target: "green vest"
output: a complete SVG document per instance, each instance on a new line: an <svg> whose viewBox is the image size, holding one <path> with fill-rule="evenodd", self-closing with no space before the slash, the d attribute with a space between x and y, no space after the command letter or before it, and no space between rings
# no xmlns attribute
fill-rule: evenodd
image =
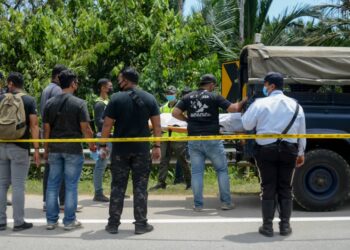
<svg viewBox="0 0 350 250"><path fill-rule="evenodd" d="M168 132L163 133L163 137L178 137L187 136L187 133L182 133L170 131ZM163 113L172 113L173 109L174 109L175 105L174 106L170 108L169 106L169 102L165 103L160 109L160 112Z"/></svg>
<svg viewBox="0 0 350 250"><path fill-rule="evenodd" d="M109 99L104 99L99 96L99 98L98 96L95 100L95 103L100 102L102 102L107 106L109 102Z"/></svg>

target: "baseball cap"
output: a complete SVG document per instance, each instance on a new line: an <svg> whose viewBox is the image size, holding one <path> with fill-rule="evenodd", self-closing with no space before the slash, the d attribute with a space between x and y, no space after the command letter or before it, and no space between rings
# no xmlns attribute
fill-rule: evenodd
<svg viewBox="0 0 350 250"><path fill-rule="evenodd" d="M265 76L264 81L270 82L268 83L270 84L274 84L279 88L283 87L284 80L283 79L283 75L281 73L275 72L270 72Z"/></svg>
<svg viewBox="0 0 350 250"><path fill-rule="evenodd" d="M200 79L200 85L204 85L210 83L215 83L217 82L215 76L212 74L204 74Z"/></svg>

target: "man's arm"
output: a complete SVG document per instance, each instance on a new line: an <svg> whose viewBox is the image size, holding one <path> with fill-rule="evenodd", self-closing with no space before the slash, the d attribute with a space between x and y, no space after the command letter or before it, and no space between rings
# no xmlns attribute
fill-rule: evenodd
<svg viewBox="0 0 350 250"><path fill-rule="evenodd" d="M107 116L105 116L104 119L101 135L101 138L109 138L111 132L115 122L115 120Z"/></svg>
<svg viewBox="0 0 350 250"><path fill-rule="evenodd" d="M302 138L298 139L298 155L296 163L297 167L301 167L304 163L304 153L306 146L306 138ZM298 134L306 134L306 130L305 117L303 111L301 110L302 117L300 120L300 125L298 130Z"/></svg>
<svg viewBox="0 0 350 250"><path fill-rule="evenodd" d="M33 139L39 139L39 133L38 118L36 114L31 114L30 116L29 114L30 130L32 138ZM34 150L34 161L38 167L40 166L40 162L39 147L39 143L37 142L33 142Z"/></svg>
<svg viewBox="0 0 350 250"><path fill-rule="evenodd" d="M161 137L162 133L161 128L160 115L154 115L156 116L151 116L150 118L153 129L153 133L154 137ZM160 146L160 141L155 141L152 150L152 159L156 160L160 159L161 155Z"/></svg>
<svg viewBox="0 0 350 250"><path fill-rule="evenodd" d="M184 115L184 114L182 110L176 107L175 107L172 112L172 116L179 120L184 121L188 122L187 121L188 118Z"/></svg>
<svg viewBox="0 0 350 250"><path fill-rule="evenodd" d="M234 103L231 103L229 107L227 108L227 112L231 113L236 112L241 112L242 108L244 104L247 100L247 98L244 98L242 101Z"/></svg>
<svg viewBox="0 0 350 250"><path fill-rule="evenodd" d="M80 122L80 125L81 131L83 134L85 138L93 138L93 132L89 124L89 122ZM89 147L91 151L95 151L96 150L96 146L95 143L91 142L89 143Z"/></svg>

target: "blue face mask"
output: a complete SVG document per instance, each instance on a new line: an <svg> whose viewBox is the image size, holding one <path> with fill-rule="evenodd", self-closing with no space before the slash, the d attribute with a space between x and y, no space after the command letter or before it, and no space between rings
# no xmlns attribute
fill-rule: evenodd
<svg viewBox="0 0 350 250"><path fill-rule="evenodd" d="M175 101L176 100L176 96L174 95L166 95L166 98L168 102Z"/></svg>
<svg viewBox="0 0 350 250"><path fill-rule="evenodd" d="M262 91L264 95L264 96L268 96L268 91L266 87L264 86Z"/></svg>

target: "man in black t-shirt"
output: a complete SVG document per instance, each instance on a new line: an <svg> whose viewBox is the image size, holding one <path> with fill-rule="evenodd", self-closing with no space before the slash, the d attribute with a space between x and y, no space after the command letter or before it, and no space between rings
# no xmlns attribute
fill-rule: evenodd
<svg viewBox="0 0 350 250"><path fill-rule="evenodd" d="M61 181L65 181L65 189L64 216L63 221L65 230L71 230L81 226L80 222L76 220L77 199L77 195L78 184L84 161L83 150L81 143L74 143L64 142L62 143L45 143L45 158L47 158L50 165L46 196L46 207L47 229L52 230L56 228L58 224L59 214L59 208L58 197ZM89 124L90 119L85 101L72 95L78 89L78 80L76 75L70 70L65 70L60 73L59 78L63 93L50 99L45 106L44 115L44 135L45 139L83 138L93 138L93 133ZM96 150L94 143L88 143L91 151Z"/></svg>
<svg viewBox="0 0 350 250"><path fill-rule="evenodd" d="M147 189L150 171L151 160L149 151L150 147L149 142L118 142L113 144L111 158L111 168L112 178L108 225L106 227L106 231L113 234L118 233L118 229L123 208L124 197L127 186L129 173L131 170L133 183L135 228L135 234L141 234L149 232L153 230L153 226L147 223ZM153 134L157 137L161 137L160 114L158 105L154 97L149 93L136 88L139 77L137 72L132 68L125 68L118 76L119 85L121 92L114 94L106 108L103 128L101 138L108 138L112 128L114 125L114 130L113 137L121 138L134 137L149 137L150 133L148 121L150 118L153 128ZM160 142L156 142L153 146L152 153L152 158L156 159L160 159ZM106 144L100 144L101 150L106 150Z"/></svg>
<svg viewBox="0 0 350 250"><path fill-rule="evenodd" d="M28 143L0 143L0 226L0 230L5 230L7 225L6 208L7 199L6 196L9 186L12 185L12 192L13 212L14 226L13 231L19 231L31 228L33 224L24 221L24 202L25 180L26 180L30 164L29 156L30 144ZM39 131L36 104L34 98L26 94L20 97L22 98L24 106L26 121L26 129L24 135L19 139L29 139L31 134L32 139L39 139ZM8 92L13 94L24 93L23 87L24 85L23 75L17 72L13 72L8 75L7 82ZM39 147L39 143L35 142L34 144L34 152L33 159L38 167L40 166ZM6 96L0 95L0 102Z"/></svg>
<svg viewBox="0 0 350 250"><path fill-rule="evenodd" d="M172 113L174 117L180 120L187 121L188 125L188 136L196 136L219 135L219 108L231 112L237 112L241 110L243 102L232 104L221 96L213 93L216 83L216 78L210 74L206 74L201 77L199 89L184 96L178 103ZM221 207L222 210L229 210L235 208L231 200L229 180L226 155L222 141L207 140L205 141L189 141L188 145L191 163L192 173L192 189L194 196L194 210L200 212L203 208L203 177L206 157L210 159L217 173L220 193ZM187 111L187 116L183 113Z"/></svg>

